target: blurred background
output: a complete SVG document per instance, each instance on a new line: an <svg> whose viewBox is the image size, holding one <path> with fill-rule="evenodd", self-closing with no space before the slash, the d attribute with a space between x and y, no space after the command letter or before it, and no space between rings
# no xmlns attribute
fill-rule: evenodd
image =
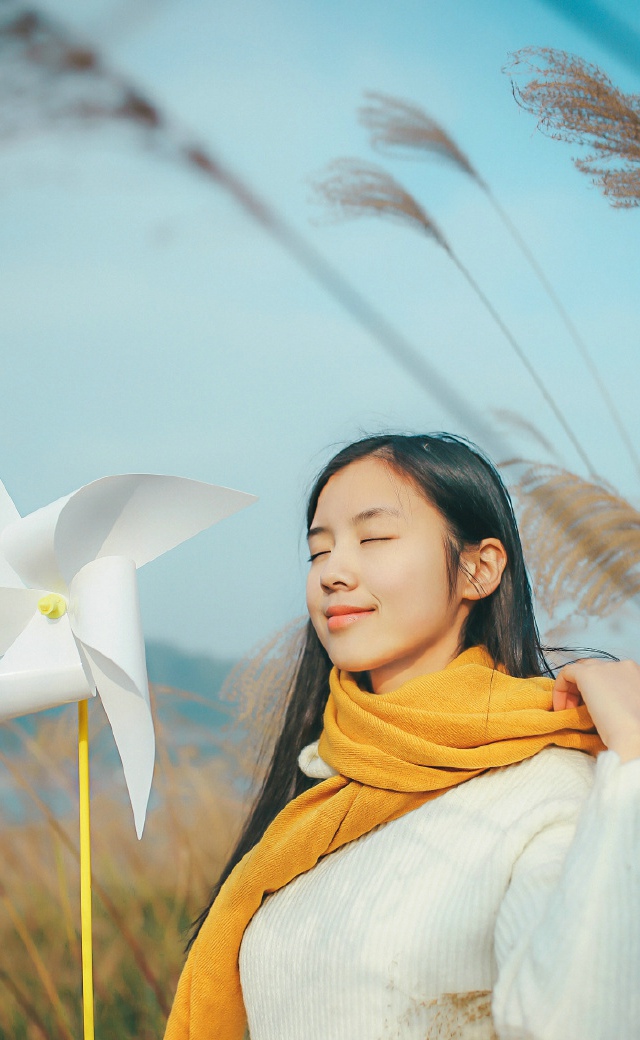
<svg viewBox="0 0 640 1040"><path fill-rule="evenodd" d="M506 65L520 48L556 47L598 65L625 94L640 92L640 8L630 0L485 0L366 0L222 0L50 1L37 7L0 1L0 344L3 378L0 475L22 515L102 475L123 472L174 473L258 494L260 501L139 572L150 676L158 688L159 769L148 833L137 847L108 733L97 736L96 789L98 903L97 1004L101 1036L158 1036L181 960L180 933L202 902L232 838L251 769L253 746L245 733L249 698L238 679L219 692L231 665L274 639L260 666L283 650L279 632L304 611L304 501L312 477L340 445L366 433L448 430L473 438L499 463L516 458L569 473L626 504L628 527L638 529L640 475L631 447L638 443L639 211L614 206L571 161L585 149L546 137L515 98ZM0 1036L76 1036L79 987L73 808L73 737L63 712L4 730L1 781L8 840L2 924L9 958L0 970ZM448 242L447 250L416 220L335 220L314 189L332 162L345 156L380 165L403 185ZM637 593L580 609L558 589L552 603L539 583L542 633L551 641L598 646L624 656L639 656ZM368 91L411 102L441 125L473 168L415 149L376 152L360 113ZM573 336L495 209L493 198L516 226L575 327ZM47 932L65 938L53 960L38 958ZM588 351L609 397L608 408L577 339ZM523 464L503 470L508 484L521 478ZM28 857L31 884L16 895ZM101 732L100 706L92 705L93 725ZM252 691L265 678L251 673Z"/></svg>

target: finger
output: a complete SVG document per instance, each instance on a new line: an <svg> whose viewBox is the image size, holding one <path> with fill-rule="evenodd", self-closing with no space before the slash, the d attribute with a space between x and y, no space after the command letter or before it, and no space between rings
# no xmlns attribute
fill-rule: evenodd
<svg viewBox="0 0 640 1040"><path fill-rule="evenodd" d="M576 692L554 691L552 706L554 711L560 711L578 707L583 703L583 699L580 694Z"/></svg>
<svg viewBox="0 0 640 1040"><path fill-rule="evenodd" d="M583 658L568 663L559 670L556 677L556 682L568 682L578 686L582 678L583 681L587 669L598 668L603 662L593 658Z"/></svg>
<svg viewBox="0 0 640 1040"><path fill-rule="evenodd" d="M577 707L583 700L576 682L572 677L571 666L566 666L558 675L554 684L552 695L553 710L558 711Z"/></svg>
<svg viewBox="0 0 640 1040"><path fill-rule="evenodd" d="M554 689L575 693L580 691L580 687L585 680L585 669L590 666L597 666L598 662L591 659L582 659L568 663L558 672L555 680Z"/></svg>
<svg viewBox="0 0 640 1040"><path fill-rule="evenodd" d="M578 686L575 666L573 663L563 667L557 674L555 681L554 689L566 691L571 690L577 690Z"/></svg>
<svg viewBox="0 0 640 1040"><path fill-rule="evenodd" d="M552 711L561 711L565 709L566 705L566 692L565 692L554 687L552 695Z"/></svg>

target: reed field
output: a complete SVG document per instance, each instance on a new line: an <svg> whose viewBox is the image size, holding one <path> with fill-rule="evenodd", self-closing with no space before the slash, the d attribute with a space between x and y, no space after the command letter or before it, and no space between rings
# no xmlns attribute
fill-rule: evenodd
<svg viewBox="0 0 640 1040"><path fill-rule="evenodd" d="M161 1037L182 963L188 926L203 905L231 847L240 822L243 798L239 790L237 760L221 754L214 730L207 732L205 700L200 728L180 716L180 704L193 696L157 687L152 690L157 738L157 762L149 813L142 841L137 840L124 783L108 725L98 699L90 704L94 967L96 1038L144 1039ZM75 704L53 714L34 716L29 730L10 722L4 728L0 767L3 848L0 888L0 1037L15 1040L71 1040L82 1035L81 967L77 798L77 737Z"/></svg>

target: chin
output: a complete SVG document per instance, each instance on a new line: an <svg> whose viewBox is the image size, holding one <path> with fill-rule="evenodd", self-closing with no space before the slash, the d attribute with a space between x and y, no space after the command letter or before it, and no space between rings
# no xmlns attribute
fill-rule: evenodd
<svg viewBox="0 0 640 1040"><path fill-rule="evenodd" d="M337 669L353 673L364 673L388 664L400 656L395 647L382 647L366 633L348 631L336 634L324 632L321 641L332 663Z"/></svg>
<svg viewBox="0 0 640 1040"><path fill-rule="evenodd" d="M333 662L335 667L339 670L353 674L357 679L359 675L364 675L368 676L370 669L368 665L360 662L356 663L343 663Z"/></svg>
<svg viewBox="0 0 640 1040"><path fill-rule="evenodd" d="M379 667L386 662L373 659L369 654L361 653L352 653L338 652L334 654L327 647L327 652L333 664L337 669L353 673L367 673L371 670Z"/></svg>

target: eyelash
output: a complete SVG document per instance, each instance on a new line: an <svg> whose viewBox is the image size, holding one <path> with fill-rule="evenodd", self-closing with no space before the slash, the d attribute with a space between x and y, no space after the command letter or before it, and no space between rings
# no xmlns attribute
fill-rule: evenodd
<svg viewBox="0 0 640 1040"><path fill-rule="evenodd" d="M372 538L362 539L360 545L368 542L385 541L392 540L388 537L380 537L376 538ZM313 554L308 557L309 564L322 555L326 554L327 550L326 551L318 552Z"/></svg>

